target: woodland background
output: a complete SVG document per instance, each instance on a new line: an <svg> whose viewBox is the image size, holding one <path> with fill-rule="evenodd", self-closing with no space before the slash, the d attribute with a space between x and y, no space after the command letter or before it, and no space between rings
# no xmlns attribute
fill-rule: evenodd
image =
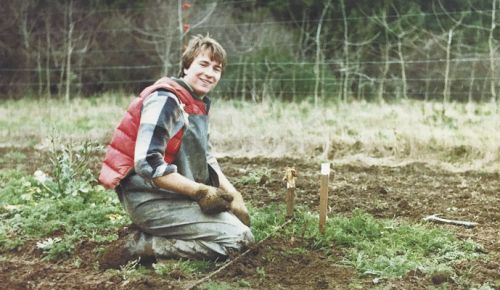
<svg viewBox="0 0 500 290"><path fill-rule="evenodd" d="M499 0L487 1L474 0L352 1L345 0L307 1L258 0L166 1L143 0L139 1L108 0L104 1L3 1L0 10L0 98L7 99L34 96L38 98L73 98L77 96L95 96L111 90L135 94L162 75L177 75L180 51L191 35L208 33L222 43L229 53L229 62L221 82L214 94L222 98L260 101L267 98L292 101L311 100L334 100L340 102L351 100L368 100L385 101L403 99L438 100L446 104L451 101L498 101L499 28Z"/></svg>

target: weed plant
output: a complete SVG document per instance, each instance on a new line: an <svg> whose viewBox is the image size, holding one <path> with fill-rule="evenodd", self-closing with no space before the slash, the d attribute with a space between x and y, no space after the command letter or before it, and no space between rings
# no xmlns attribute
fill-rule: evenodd
<svg viewBox="0 0 500 290"><path fill-rule="evenodd" d="M4 251L19 248L27 241L36 239L38 248L44 252L49 259L56 259L65 257L71 254L77 244L84 240L88 240L99 243L116 239L116 229L130 221L123 215L117 199L113 192L108 191L96 183L87 163L95 149L90 142L86 142L79 146L65 146L59 149L53 148L50 154L52 172L48 174L38 170L33 176L11 170L0 171L0 213L2 221L0 229L0 249Z"/></svg>
<svg viewBox="0 0 500 290"><path fill-rule="evenodd" d="M209 282L204 285L203 284L203 289L208 290L227 290L234 289L234 286L233 286L226 282L216 282L210 281L212 282Z"/></svg>
<svg viewBox="0 0 500 290"><path fill-rule="evenodd" d="M257 169L250 172L243 176L237 180L234 181L234 185L236 186L251 185L256 185L260 183L263 178L268 178L270 175L270 171L266 168L262 168L264 169Z"/></svg>

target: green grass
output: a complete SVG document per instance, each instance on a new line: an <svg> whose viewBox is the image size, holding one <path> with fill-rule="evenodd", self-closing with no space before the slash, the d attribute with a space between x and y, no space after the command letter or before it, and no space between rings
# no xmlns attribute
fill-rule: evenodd
<svg viewBox="0 0 500 290"><path fill-rule="evenodd" d="M292 236L305 242L304 248L293 248L286 254L301 253L311 250L320 250L328 254L335 248L341 248L345 255L345 263L354 267L362 274L371 275L378 277L399 277L412 270L418 269L424 272L451 271L451 263L463 259L472 259L478 257L480 246L472 241L461 241L445 230L420 224L410 224L393 220L379 220L366 213L356 210L351 217L333 216L328 221L324 234L319 233L318 216L303 210L299 210L293 223L280 232L279 235L288 239ZM262 209L252 210L253 230L257 240L262 239L277 228L283 222L284 208L272 206Z"/></svg>
<svg viewBox="0 0 500 290"><path fill-rule="evenodd" d="M285 219L283 214L283 208L273 205L262 209L254 208L249 205L249 209L251 216L252 227L252 231L256 240L259 241L263 239L267 236L273 233L277 230L279 226L285 222Z"/></svg>

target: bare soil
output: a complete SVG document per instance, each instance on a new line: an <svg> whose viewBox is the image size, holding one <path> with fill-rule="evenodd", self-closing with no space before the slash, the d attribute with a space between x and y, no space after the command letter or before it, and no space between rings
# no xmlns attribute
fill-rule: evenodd
<svg viewBox="0 0 500 290"><path fill-rule="evenodd" d="M330 205L332 214L350 215L355 208L359 208L377 217L384 218L395 218L414 223L422 222L423 217L433 214L440 214L445 218L478 222L479 226L472 228L447 225L435 225L453 232L461 239L472 239L482 245L491 258L471 261L461 261L453 265L457 276L444 273L425 274L416 270L399 279L374 281L372 277L362 275L352 268L341 263L343 253L335 248L329 256L320 251L309 251L305 254L288 251L301 245L302 241L270 238L232 265L211 279L216 282L225 282L243 289L361 289L381 287L388 289L420 289L438 286L445 282L451 288L467 288L488 283L490 287L497 288L500 280L500 264L499 260L500 240L499 203L500 181L499 174L474 172L454 173L420 163L413 163L396 167L352 165L335 165L330 179ZM73 258L62 261L52 262L44 260L31 241L18 252L2 253L0 257L0 286L4 289L180 289L209 274L157 276L153 271L137 278L127 276L122 272L98 270L96 248L100 246L88 241L81 241ZM285 167L294 166L298 172L296 202L316 211L319 203L319 163L311 160L255 158L224 158L218 161L229 179L235 181L254 172L267 172L257 183L237 185L245 198L257 207L284 202L285 186L282 180ZM33 171L42 164L43 157L27 152L35 161L27 165ZM14 164L4 158L0 162L0 168L19 168L24 165ZM75 263L77 256L81 261L78 268Z"/></svg>

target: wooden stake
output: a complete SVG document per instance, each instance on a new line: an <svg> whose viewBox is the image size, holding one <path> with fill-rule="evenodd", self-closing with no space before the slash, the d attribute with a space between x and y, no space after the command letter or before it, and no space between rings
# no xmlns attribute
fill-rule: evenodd
<svg viewBox="0 0 500 290"><path fill-rule="evenodd" d="M295 182L297 175L296 171L294 167L286 167L285 170L285 175L283 178L284 182L286 179L287 185L286 201L287 203L287 213L286 217L288 218L292 218L293 216L294 208L295 186Z"/></svg>
<svg viewBox="0 0 500 290"><path fill-rule="evenodd" d="M328 163L322 163L321 166L320 190L320 205L319 209L320 213L319 218L319 227L320 233L324 233L325 229L325 225L327 217L328 197L328 186L330 170L330 164Z"/></svg>

